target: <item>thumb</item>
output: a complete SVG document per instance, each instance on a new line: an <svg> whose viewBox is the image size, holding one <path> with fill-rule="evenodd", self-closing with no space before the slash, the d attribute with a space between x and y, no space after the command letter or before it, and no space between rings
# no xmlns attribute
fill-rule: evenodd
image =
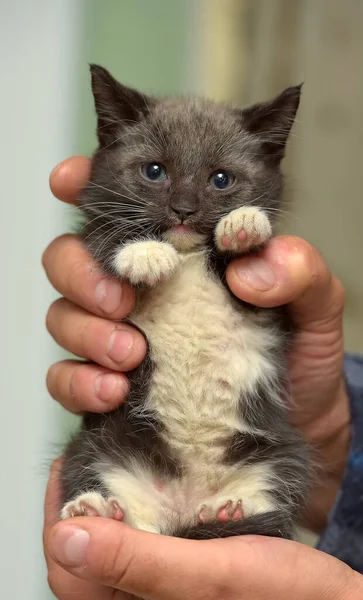
<svg viewBox="0 0 363 600"><path fill-rule="evenodd" d="M331 273L319 252L308 243L300 238L292 236L281 236L273 239L259 254L234 260L227 269L227 282L233 293L239 298L254 305L267 308L290 304L290 312L294 322L301 329L312 329L322 331L333 326L339 327L344 303L344 292L341 284Z"/></svg>
<svg viewBox="0 0 363 600"><path fill-rule="evenodd" d="M110 519L81 517L58 523L51 529L47 542L49 554L63 569L83 579L93 581L144 598L162 600L185 600L193 592L197 598L198 588L201 592L208 581L208 587L220 587L220 581L224 579L223 572L224 562L215 546L215 540L198 542L159 535L138 530Z"/></svg>
<svg viewBox="0 0 363 600"><path fill-rule="evenodd" d="M283 598L332 600L362 598L360 591L363 582L351 569L333 557L292 541L254 536L237 537L199 541L174 538L133 529L124 524L109 519L80 517L55 525L51 531L48 541L50 555L63 569L80 578L119 590L140 598L151 600L168 600L236 598L247 598L251 600L279 600ZM125 598L114 593L113 598Z"/></svg>

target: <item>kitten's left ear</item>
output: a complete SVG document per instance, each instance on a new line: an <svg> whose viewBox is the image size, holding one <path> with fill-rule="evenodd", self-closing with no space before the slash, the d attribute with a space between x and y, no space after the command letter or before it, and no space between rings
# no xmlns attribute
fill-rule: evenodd
<svg viewBox="0 0 363 600"><path fill-rule="evenodd" d="M125 86L116 81L114 78L107 70L100 66L93 64L90 67L92 82L92 88L98 120L97 133L101 147L107 145L116 140L119 135L123 125L138 121L148 114L154 104L155 100L131 88Z"/></svg>
<svg viewBox="0 0 363 600"><path fill-rule="evenodd" d="M283 158L287 139L295 119L296 113L299 106L302 84L296 86L292 86L286 89L276 97L270 101L263 103L253 105L242 110L242 124L245 130L260 138L263 152L266 156L279 161Z"/></svg>

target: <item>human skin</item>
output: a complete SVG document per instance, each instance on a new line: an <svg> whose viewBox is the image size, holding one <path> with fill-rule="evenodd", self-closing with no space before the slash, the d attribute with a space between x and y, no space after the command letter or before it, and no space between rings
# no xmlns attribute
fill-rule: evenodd
<svg viewBox="0 0 363 600"><path fill-rule="evenodd" d="M227 282L235 296L258 306L269 307L287 304L295 331L292 348L289 356L291 389L294 405L290 407L290 419L318 452L319 478L308 500L305 523L317 532L323 527L340 485L350 440L349 405L342 372L343 358L342 323L344 296L342 285L331 273L319 253L301 238L282 236L272 240L264 250L254 257L240 258L232 262L227 271ZM114 323L129 314L134 304L134 292L127 283L106 279L76 236L63 236L53 241L43 255L43 263L50 281L62 296L50 307L47 318L48 329L58 343L76 355L89 360L92 364L71 360L56 363L49 369L47 381L50 394L67 409L78 413L86 410L106 412L124 400L128 388L126 372L134 368L145 357L146 345L143 336L126 324ZM175 566L181 556L204 554L211 547L211 560L235 565L239 586L246 562L261 584L263 572L258 576L258 566L243 556L251 556L251 548L278 573L276 593L282 595L283 585L291 584L291 556L305 564L313 574L304 585L312 585L314 568L318 579L325 568L337 577L336 590L345 577L355 583L361 579L344 565L321 553L292 542L251 538L197 542L159 537L148 541L149 534L133 531L125 525L98 519L72 519L72 528L78 525L91 534L90 549L87 553L87 568L77 572L108 584L93 562L97 555L116 564L118 558L112 555L112 540L123 539L126 546L131 542L136 553L135 561L142 560L144 546L160 547L161 554L154 559L164 562L163 553L175 553ZM90 161L83 157L75 157L60 164L51 175L50 184L54 195L65 202L76 203L77 194L89 177ZM57 519L48 513L57 501L57 482L54 474L48 494L47 523L44 539L52 586L58 588L52 578L61 583L61 600L68 598L64 578L72 582L69 586L91 585L71 576L54 561L55 555L51 548L57 536L71 528L69 522L52 525ZM144 595L139 591L134 592L143 597L157 598L202 597L193 595L189 588L183 595ZM210 595L205 598L242 598L247 588L237 588L228 595ZM98 586L98 591L88 591L84 597L103 600L110 591ZM274 598L252 587L250 598ZM180 564L180 582L184 581L187 565ZM300 593L296 587L296 598L311 598L304 590ZM109 552L101 543L107 531ZM344 596L334 595L329 586L330 600ZM321 598L312 587L312 598ZM120 543L121 552L120 565L125 556ZM230 585L219 577L219 585Z"/></svg>

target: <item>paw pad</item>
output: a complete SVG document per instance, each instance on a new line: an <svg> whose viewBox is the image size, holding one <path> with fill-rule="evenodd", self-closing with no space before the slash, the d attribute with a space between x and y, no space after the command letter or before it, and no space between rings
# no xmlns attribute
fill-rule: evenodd
<svg viewBox="0 0 363 600"><path fill-rule="evenodd" d="M271 237L272 233L271 225L267 216L262 210L254 207L245 207L234 210L221 220L216 227L215 236L216 246L222 251L243 252L251 248L256 247L264 243Z"/></svg>

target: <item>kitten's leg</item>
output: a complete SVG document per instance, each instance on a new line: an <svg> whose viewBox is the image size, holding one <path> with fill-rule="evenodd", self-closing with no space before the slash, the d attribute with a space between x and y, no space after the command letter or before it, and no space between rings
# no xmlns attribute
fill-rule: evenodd
<svg viewBox="0 0 363 600"><path fill-rule="evenodd" d="M156 285L159 281L170 277L174 272L180 260L179 256L175 248L170 244L153 240L134 242L122 246L115 256L113 263L115 270L121 277L129 280L131 284L136 285L141 283L151 286Z"/></svg>
<svg viewBox="0 0 363 600"><path fill-rule="evenodd" d="M112 518L121 522L124 518L124 513L116 499L112 497L106 500L99 492L92 491L90 492L82 493L76 498L66 503L61 512L61 519L66 519L78 516L99 516Z"/></svg>
<svg viewBox="0 0 363 600"><path fill-rule="evenodd" d="M215 241L219 251L239 253L260 245L266 242L272 235L272 230L270 222L266 214L261 209L251 206L247 206L232 211L218 223L215 232Z"/></svg>

